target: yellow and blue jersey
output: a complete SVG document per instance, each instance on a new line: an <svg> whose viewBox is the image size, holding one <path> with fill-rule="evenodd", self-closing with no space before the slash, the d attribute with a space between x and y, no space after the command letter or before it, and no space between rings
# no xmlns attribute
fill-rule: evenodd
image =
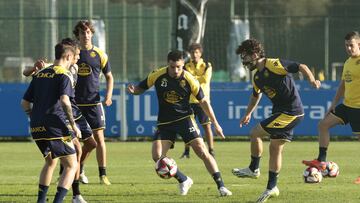
<svg viewBox="0 0 360 203"><path fill-rule="evenodd" d="M261 92L265 94L271 101L273 105L272 113L282 112L286 114L295 115L302 115L304 112L302 103L297 89L294 81L290 73L297 73L299 70L299 63L287 60L267 58L265 63L265 67L260 71L256 71L253 77L253 95L256 96Z"/></svg>
<svg viewBox="0 0 360 203"><path fill-rule="evenodd" d="M343 79L345 85L344 100L344 105L345 105L352 108L360 108L360 88L359 90L360 84L360 57L353 57L355 58L349 57L344 64L344 67L342 75L342 81Z"/></svg>
<svg viewBox="0 0 360 203"><path fill-rule="evenodd" d="M201 100L204 98L204 94L200 86L198 81L188 72L184 70L179 78L174 78L170 77L167 71L167 67L163 67L156 70L149 74L147 78L139 83L139 87L146 90L153 86L155 87L158 99L159 108L158 119L158 125L166 124L181 120L188 117L193 114L189 101L190 95L194 95L197 100Z"/></svg>
<svg viewBox="0 0 360 203"><path fill-rule="evenodd" d="M199 62L195 64L192 60L190 62L186 63L184 68L189 72L198 80L203 91L205 96L209 98L210 100L210 83L212 75L212 68L211 63L207 62L202 59L201 58ZM190 98L190 103L199 103L195 96L191 95Z"/></svg>
<svg viewBox="0 0 360 203"><path fill-rule="evenodd" d="M78 77L75 91L75 95L76 103L81 106L95 105L100 102L99 85L100 87L100 73L106 74L111 71L111 68L108 59L108 57L105 52L94 46L93 48L88 50L80 50L80 58L77 63L79 68L78 71Z"/></svg>
<svg viewBox="0 0 360 203"><path fill-rule="evenodd" d="M69 134L66 121L67 118L59 99L63 95L68 95L70 98L73 93L73 91L71 75L68 70L60 66L51 66L46 68L45 68L33 75L33 78L28 88L23 97L23 99L32 103L33 103L32 111L30 121L31 130L34 140L58 138L64 136L68 136ZM51 131L57 133L46 133L47 129L51 129Z"/></svg>

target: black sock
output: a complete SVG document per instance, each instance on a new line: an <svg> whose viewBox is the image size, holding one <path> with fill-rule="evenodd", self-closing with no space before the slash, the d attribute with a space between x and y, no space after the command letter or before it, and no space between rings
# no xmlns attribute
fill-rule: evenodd
<svg viewBox="0 0 360 203"><path fill-rule="evenodd" d="M319 161L325 162L326 161L327 151L327 147L319 147L319 155L317 159Z"/></svg>
<svg viewBox="0 0 360 203"><path fill-rule="evenodd" d="M99 171L99 176L106 176L106 167L98 167Z"/></svg>
<svg viewBox="0 0 360 203"><path fill-rule="evenodd" d="M80 195L81 193L80 194L79 184L79 180L74 180L72 184L73 196Z"/></svg>
<svg viewBox="0 0 360 203"><path fill-rule="evenodd" d="M46 203L46 197L49 186L46 186L39 184L38 197L37 203Z"/></svg>
<svg viewBox="0 0 360 203"><path fill-rule="evenodd" d="M83 173L83 169L84 165L82 164L80 164L80 174Z"/></svg>
<svg viewBox="0 0 360 203"><path fill-rule="evenodd" d="M262 157L257 157L251 156L251 162L249 166L250 170L253 172L257 169L259 168L260 158Z"/></svg>
<svg viewBox="0 0 360 203"><path fill-rule="evenodd" d="M57 187L57 192L54 199L53 203L62 203L66 195L68 190L62 187Z"/></svg>
<svg viewBox="0 0 360 203"><path fill-rule="evenodd" d="M269 170L268 180L267 189L271 189L275 187L277 184L278 173L270 171Z"/></svg>
<svg viewBox="0 0 360 203"><path fill-rule="evenodd" d="M219 188L224 186L224 185L223 181L221 177L221 173L219 172L215 172L212 176L217 185L218 190Z"/></svg>
<svg viewBox="0 0 360 203"><path fill-rule="evenodd" d="M64 169L63 165L61 163L60 166L59 175L61 175Z"/></svg>
<svg viewBox="0 0 360 203"><path fill-rule="evenodd" d="M176 178L179 183L181 183L187 180L187 176L186 176L178 169L174 177Z"/></svg>
<svg viewBox="0 0 360 203"><path fill-rule="evenodd" d="M185 145L184 155L185 154L187 154L187 156L190 152L190 147L187 145Z"/></svg>

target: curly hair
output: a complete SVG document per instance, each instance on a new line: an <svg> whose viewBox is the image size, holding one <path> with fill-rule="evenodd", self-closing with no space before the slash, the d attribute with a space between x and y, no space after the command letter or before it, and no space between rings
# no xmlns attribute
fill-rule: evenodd
<svg viewBox="0 0 360 203"><path fill-rule="evenodd" d="M260 58L265 57L265 52L262 44L257 40L253 38L246 40L242 42L240 46L236 49L236 54L241 55L241 56L246 54L247 55L251 55L255 53L259 55Z"/></svg>
<svg viewBox="0 0 360 203"><path fill-rule="evenodd" d="M77 39L79 37L80 31L85 31L88 27L92 33L95 33L95 29L91 21L89 20L82 20L80 21L76 24L74 28L73 33Z"/></svg>

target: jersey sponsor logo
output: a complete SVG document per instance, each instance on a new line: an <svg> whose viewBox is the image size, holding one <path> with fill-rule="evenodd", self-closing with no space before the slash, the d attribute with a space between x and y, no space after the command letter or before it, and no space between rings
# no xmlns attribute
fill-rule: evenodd
<svg viewBox="0 0 360 203"><path fill-rule="evenodd" d="M270 98L272 98L276 96L276 92L273 88L266 86L262 87L264 88L264 93Z"/></svg>
<svg viewBox="0 0 360 203"><path fill-rule="evenodd" d="M164 100L169 103L173 104L177 103L183 99L177 92L173 91L168 91L166 92L165 92L163 96L164 96Z"/></svg>
<svg viewBox="0 0 360 203"><path fill-rule="evenodd" d="M81 63L78 69L78 75L81 76L87 76L91 74L92 73L92 69L85 63Z"/></svg>
<svg viewBox="0 0 360 203"><path fill-rule="evenodd" d="M31 133L44 132L46 132L46 130L44 126L40 126L36 127L32 127L31 129Z"/></svg>
<svg viewBox="0 0 360 203"><path fill-rule="evenodd" d="M349 83L352 82L351 72L349 71L348 71L344 74L344 78L345 82Z"/></svg>
<svg viewBox="0 0 360 203"><path fill-rule="evenodd" d="M55 74L56 73L51 73L47 72L47 73L40 72L35 76L38 78L54 78Z"/></svg>

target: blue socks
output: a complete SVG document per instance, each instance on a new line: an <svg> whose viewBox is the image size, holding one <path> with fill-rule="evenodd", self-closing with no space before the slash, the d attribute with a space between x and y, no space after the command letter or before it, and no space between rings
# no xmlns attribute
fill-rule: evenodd
<svg viewBox="0 0 360 203"><path fill-rule="evenodd" d="M57 192L54 199L53 203L62 203L66 195L68 190L62 187L57 187Z"/></svg>
<svg viewBox="0 0 360 203"><path fill-rule="evenodd" d="M278 173L270 171L269 170L268 180L267 189L271 189L275 187L277 184Z"/></svg>
<svg viewBox="0 0 360 203"><path fill-rule="evenodd" d="M49 186L46 186L39 184L38 197L37 203L46 203L46 197Z"/></svg>
<svg viewBox="0 0 360 203"><path fill-rule="evenodd" d="M220 172L215 172L212 176L217 185L218 190L219 188L224 186L223 180L222 180Z"/></svg>
<svg viewBox="0 0 360 203"><path fill-rule="evenodd" d="M257 169L259 168L260 158L261 157L257 157L251 156L251 162L249 166L250 170L253 172Z"/></svg>
<svg viewBox="0 0 360 203"><path fill-rule="evenodd" d="M176 178L179 183L181 183L187 180L187 176L186 176L178 169L174 177Z"/></svg>

